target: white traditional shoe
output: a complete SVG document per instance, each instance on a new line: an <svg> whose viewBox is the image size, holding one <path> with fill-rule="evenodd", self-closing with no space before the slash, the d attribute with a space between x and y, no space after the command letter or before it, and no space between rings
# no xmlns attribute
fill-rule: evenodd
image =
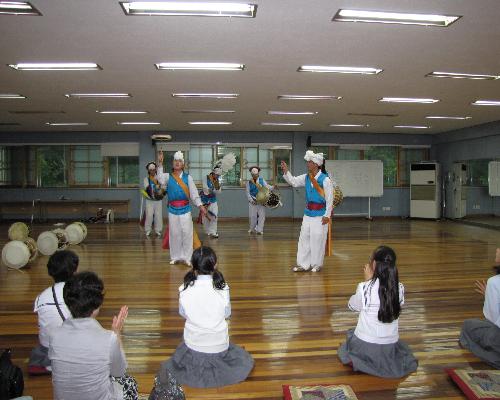
<svg viewBox="0 0 500 400"><path fill-rule="evenodd" d="M155 232L158 237L161 237L162 235L162 233L157 231Z"/></svg>
<svg viewBox="0 0 500 400"><path fill-rule="evenodd" d="M219 237L218 233L214 233L216 234L209 234L209 237L217 239Z"/></svg>
<svg viewBox="0 0 500 400"><path fill-rule="evenodd" d="M170 265L172 265L176 264L177 260L171 260L170 263Z"/></svg>
<svg viewBox="0 0 500 400"><path fill-rule="evenodd" d="M321 268L320 266L315 266L317 267L314 267L310 270L313 272L318 272L322 269Z"/></svg>
<svg viewBox="0 0 500 400"><path fill-rule="evenodd" d="M263 235L263 232L261 231L257 231L255 232L259 235Z"/></svg>
<svg viewBox="0 0 500 400"><path fill-rule="evenodd" d="M249 229L248 232L250 234L254 232L253 229Z"/></svg>
<svg viewBox="0 0 500 400"><path fill-rule="evenodd" d="M300 266L295 266L292 268L293 272L305 272L308 271L304 268Z"/></svg>
<svg viewBox="0 0 500 400"><path fill-rule="evenodd" d="M150 237L151 235L151 231L148 231L145 233L147 237Z"/></svg>

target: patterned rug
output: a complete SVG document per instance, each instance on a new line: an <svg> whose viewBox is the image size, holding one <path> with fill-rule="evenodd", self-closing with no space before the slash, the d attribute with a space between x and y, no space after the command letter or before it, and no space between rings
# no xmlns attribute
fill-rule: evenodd
<svg viewBox="0 0 500 400"><path fill-rule="evenodd" d="M446 371L451 378L459 387L468 399L473 400L487 400L500 399L500 370L477 370L455 369L447 369Z"/></svg>
<svg viewBox="0 0 500 400"><path fill-rule="evenodd" d="M357 400L357 398L351 387L347 385L325 385L303 386L297 386L283 385L284 400Z"/></svg>

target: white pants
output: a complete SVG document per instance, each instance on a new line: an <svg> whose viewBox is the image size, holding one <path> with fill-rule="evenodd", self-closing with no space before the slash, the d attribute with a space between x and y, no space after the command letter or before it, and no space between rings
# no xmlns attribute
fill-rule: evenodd
<svg viewBox="0 0 500 400"><path fill-rule="evenodd" d="M266 218L265 213L265 207L262 205L249 203L249 214L250 230L254 230L261 233L263 232L265 219Z"/></svg>
<svg viewBox="0 0 500 400"><path fill-rule="evenodd" d="M212 234L213 235L217 234L217 224L218 210L218 206L217 202L213 203L212 203L208 206L207 211L215 215L215 217L209 213L210 221L207 217L203 217L202 222L205 233L208 235Z"/></svg>
<svg viewBox="0 0 500 400"><path fill-rule="evenodd" d="M161 233L163 228L162 213L162 201L155 201L145 199L145 231L150 232L152 228L153 220L154 218L154 230Z"/></svg>
<svg viewBox="0 0 500 400"><path fill-rule="evenodd" d="M183 260L190 263L193 250L193 224L191 212L188 213L177 215L169 213L169 233L170 259L173 261L179 261Z"/></svg>
<svg viewBox="0 0 500 400"><path fill-rule="evenodd" d="M323 263L325 251L325 247L328 231L328 224L322 225L322 216L315 217L311 217L304 215L299 238L297 254L297 265L307 270L316 267L321 267Z"/></svg>

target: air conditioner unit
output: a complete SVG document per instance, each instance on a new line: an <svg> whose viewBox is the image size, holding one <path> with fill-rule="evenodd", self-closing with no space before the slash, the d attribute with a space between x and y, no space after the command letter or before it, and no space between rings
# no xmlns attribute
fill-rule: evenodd
<svg viewBox="0 0 500 400"><path fill-rule="evenodd" d="M152 144L153 146L157 144L158 143L162 143L169 142L172 140L172 136L169 134L154 134L151 136Z"/></svg>
<svg viewBox="0 0 500 400"><path fill-rule="evenodd" d="M441 202L440 179L440 164L430 162L428 163L419 163L411 164L410 175L410 217L415 218L438 219L441 217Z"/></svg>

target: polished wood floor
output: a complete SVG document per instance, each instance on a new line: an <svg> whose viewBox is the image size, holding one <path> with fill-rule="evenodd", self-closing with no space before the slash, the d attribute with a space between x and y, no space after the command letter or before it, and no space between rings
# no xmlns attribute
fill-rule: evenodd
<svg viewBox="0 0 500 400"><path fill-rule="evenodd" d="M326 259L324 270L320 273L294 274L289 269L294 263L300 222L268 219L264 236L247 235L247 221L220 221L220 240L200 238L217 250L220 267L230 285L233 311L230 326L231 340L244 347L255 357L256 367L246 382L218 389L202 390L185 387L187 399L281 399L282 384L339 383L350 384L361 399L464 399L461 393L447 377L443 369L448 367L485 369L489 367L467 351L461 349L457 342L462 321L467 318L482 316L482 299L473 290L473 281L489 277L496 247L500 245L500 232L448 222L393 220L339 220L334 223L334 255ZM178 314L177 291L187 267L168 265L168 253L162 250L160 239L146 239L136 222L108 225L90 225L86 243L71 248L81 257L80 270L95 270L105 281L106 297L99 321L106 327L110 326L112 316L123 303L131 308L124 332L124 345L129 365L129 372L138 379L141 392L149 392L159 363L170 356L182 338L183 320ZM337 350L347 329L356 326L357 315L347 310L347 300L363 277L362 268L374 247L383 243L396 248L401 281L406 285L406 305L400 321L400 335L411 347L419 360L418 371L404 379L388 380L353 372L338 361ZM36 316L32 312L33 301L38 293L51 284L45 268L47 257L42 256L30 267L19 272L0 267L0 347L13 347L14 360L25 370L30 350L37 342ZM52 399L51 377L26 377L26 393L38 400ZM6 242L8 224L0 226L0 246ZM34 226L34 238L49 226Z"/></svg>

